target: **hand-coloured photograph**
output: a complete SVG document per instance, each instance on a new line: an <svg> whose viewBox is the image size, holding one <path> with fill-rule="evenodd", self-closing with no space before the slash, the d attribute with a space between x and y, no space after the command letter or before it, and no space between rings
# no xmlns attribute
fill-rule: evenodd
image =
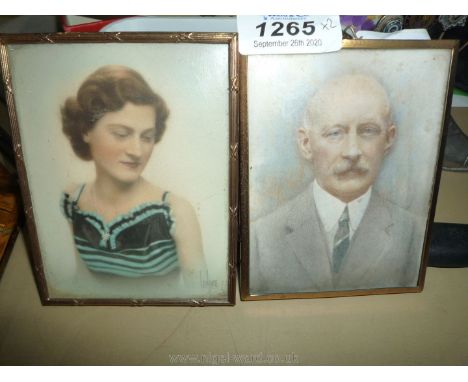
<svg viewBox="0 0 468 382"><path fill-rule="evenodd" d="M337 52L312 55L269 55L242 57L241 107L242 165L241 173L242 235L241 298L248 299L306 298L412 292L422 291L424 281L424 263L440 173L440 154L452 80L455 42L344 41L344 48Z"/></svg>
<svg viewBox="0 0 468 382"><path fill-rule="evenodd" d="M234 287L237 227L230 211L237 210L237 156L233 156L231 147L237 147L237 93L232 85L237 76L236 39L233 34L216 33L178 34L149 33L143 34L120 34L32 36L28 39L20 36L3 41L2 52L4 77L10 98L10 114L16 133L16 145L20 148L18 164L28 221L28 231L35 267L43 303L83 304L192 305L234 304Z"/></svg>

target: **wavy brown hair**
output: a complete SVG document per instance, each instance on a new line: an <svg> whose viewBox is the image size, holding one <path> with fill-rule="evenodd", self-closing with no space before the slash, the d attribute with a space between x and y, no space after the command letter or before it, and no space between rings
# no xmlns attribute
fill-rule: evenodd
<svg viewBox="0 0 468 382"><path fill-rule="evenodd" d="M93 128L98 120L108 112L121 110L127 102L137 105L149 105L154 107L156 114L155 129L156 127L155 143L159 142L165 130L169 111L164 100L152 90L140 74L134 70L124 66L110 65L100 68L89 76L80 87L75 97L69 97L61 108L62 124L64 134L69 138L72 147L77 156L84 160L92 160L89 146L83 139L84 135Z"/></svg>

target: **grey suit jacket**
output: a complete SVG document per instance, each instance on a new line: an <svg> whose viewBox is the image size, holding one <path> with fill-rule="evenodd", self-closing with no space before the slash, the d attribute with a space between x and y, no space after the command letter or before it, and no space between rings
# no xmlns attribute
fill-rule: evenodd
<svg viewBox="0 0 468 382"><path fill-rule="evenodd" d="M377 193L373 192L366 211L359 226L354 234L347 254L344 259L339 273L333 273L329 259L325 233L316 209L312 191L308 189L272 213L251 224L250 239L250 290L253 294L310 292L416 286L418 277L425 229L424 222L418 220L410 213L380 197Z"/></svg>

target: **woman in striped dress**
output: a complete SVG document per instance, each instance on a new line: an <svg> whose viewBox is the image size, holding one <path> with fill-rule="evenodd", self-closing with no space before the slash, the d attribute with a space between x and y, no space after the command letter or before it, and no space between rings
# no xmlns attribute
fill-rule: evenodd
<svg viewBox="0 0 468 382"><path fill-rule="evenodd" d="M81 159L94 162L96 173L94 181L69 187L63 194L61 208L71 226L77 251L80 257L90 271L126 277L161 276L181 271L185 281L197 279L204 266L200 227L193 207L185 200L145 180L141 175L152 153L155 144L160 141L165 129L169 112L163 99L153 91L139 73L127 67L111 65L100 68L85 79L76 96L68 98L61 110L63 131L68 138L75 153Z"/></svg>

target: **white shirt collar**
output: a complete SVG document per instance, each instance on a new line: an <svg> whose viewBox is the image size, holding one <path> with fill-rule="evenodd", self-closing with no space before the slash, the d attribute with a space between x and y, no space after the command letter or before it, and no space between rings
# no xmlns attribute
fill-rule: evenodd
<svg viewBox="0 0 468 382"><path fill-rule="evenodd" d="M349 203L345 203L330 194L321 187L315 179L312 185L312 190L317 211L324 227L327 232L331 231L336 225L346 206L348 206L348 210L350 219L350 227L353 232L356 230L360 223L369 203L371 194L372 187L369 188L366 193Z"/></svg>

